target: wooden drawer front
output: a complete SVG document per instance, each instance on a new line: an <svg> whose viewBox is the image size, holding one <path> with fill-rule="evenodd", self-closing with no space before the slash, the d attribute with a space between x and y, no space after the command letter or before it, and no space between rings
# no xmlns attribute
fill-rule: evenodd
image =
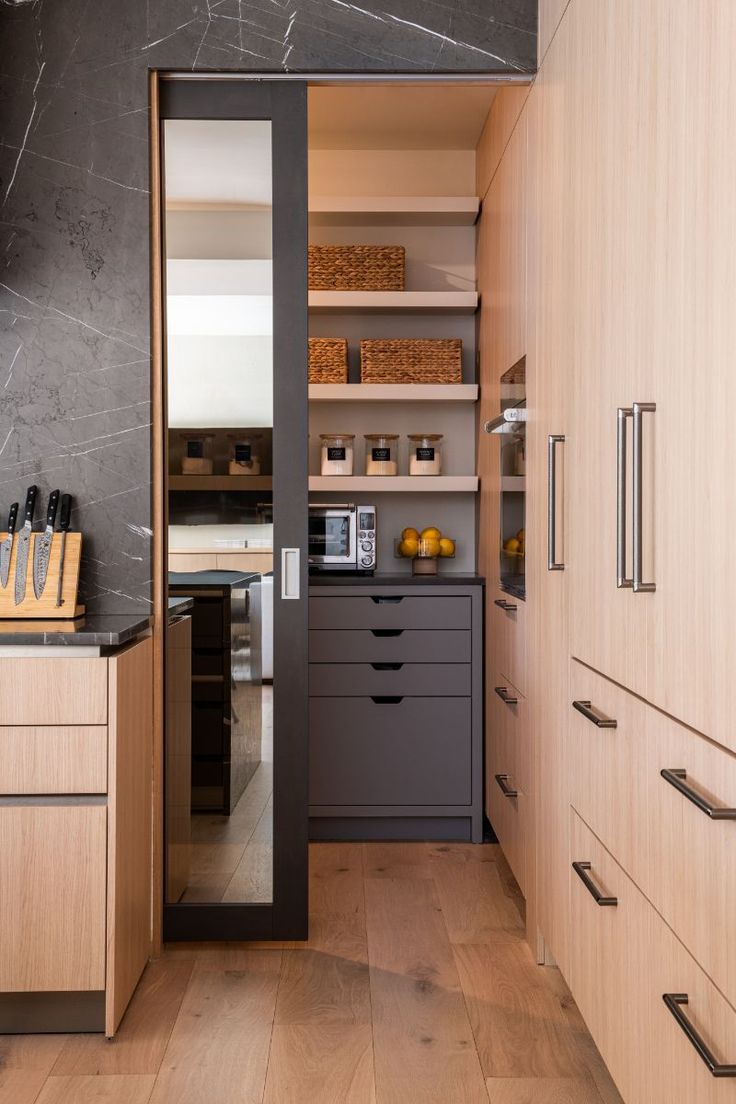
<svg viewBox="0 0 736 1104"><path fill-rule="evenodd" d="M519 717L523 715L525 703L523 697L510 686L506 685L509 694L517 697L518 705L508 706L495 694L493 686L487 690L486 794L486 812L520 888L526 894L526 868L527 822L530 797L527 781L528 777L526 735ZM515 795L507 797L504 787Z"/></svg>
<svg viewBox="0 0 736 1104"><path fill-rule="evenodd" d="M456 663L471 663L471 633L467 631L358 630L346 631L310 630L309 635L309 658L311 663L364 663L383 662L446 663L451 660ZM375 635L385 631L396 635Z"/></svg>
<svg viewBox="0 0 736 1104"><path fill-rule="evenodd" d="M310 705L310 805L469 805L471 801L471 702L469 698L406 698L396 703L378 703L369 698L311 698Z"/></svg>
<svg viewBox="0 0 736 1104"><path fill-rule="evenodd" d="M509 680L524 693L526 692L526 607L524 602L498 589L493 595L489 608L489 651L493 657L493 669L501 672L504 677Z"/></svg>
<svg viewBox="0 0 736 1104"><path fill-rule="evenodd" d="M596 889L617 900L616 906L600 905L570 866L572 968L570 988L624 1100L639 1104L670 1104L674 1101L702 1104L731 1104L736 1098L736 1080L714 1078L662 999L664 994L687 994L688 1003L680 1008L719 1062L736 1062L736 1013L640 891L586 825L573 812L571 860L591 864L587 873Z"/></svg>
<svg viewBox="0 0 736 1104"><path fill-rule="evenodd" d="M105 793L107 789L107 727L83 726L75 727L57 726L53 727L0 727L0 795L22 795Z"/></svg>
<svg viewBox="0 0 736 1104"><path fill-rule="evenodd" d="M573 663L573 687L618 722L615 729L599 729L577 713L571 725L574 805L732 1003L736 1004L736 947L731 937L736 907L736 821L711 817L662 777L662 771L686 772L684 784L716 809L736 809L736 758L597 675Z"/></svg>
<svg viewBox="0 0 736 1104"><path fill-rule="evenodd" d="M467 596L407 596L385 595L309 597L309 628L319 630L383 629L446 630L470 629L471 624L471 599Z"/></svg>
<svg viewBox="0 0 736 1104"><path fill-rule="evenodd" d="M357 663L327 664L312 663L309 667L309 692L311 696L407 695L412 696L470 696L472 692L471 665L462 663L434 664L397 663L393 664L361 664Z"/></svg>
<svg viewBox="0 0 736 1104"><path fill-rule="evenodd" d="M0 991L102 990L105 986L106 812L105 805L0 805Z"/></svg>
<svg viewBox="0 0 736 1104"><path fill-rule="evenodd" d="M107 694L108 664L105 658L65 658L44 657L38 658L0 658L0 725L103 725L107 723Z"/></svg>

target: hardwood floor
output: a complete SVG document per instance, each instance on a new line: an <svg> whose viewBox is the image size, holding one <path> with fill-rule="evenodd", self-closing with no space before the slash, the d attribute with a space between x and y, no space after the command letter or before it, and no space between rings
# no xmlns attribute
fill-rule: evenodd
<svg viewBox="0 0 736 1104"><path fill-rule="evenodd" d="M311 934L308 942L271 944L171 944L146 971L114 1041L99 1036L0 1037L0 1104L323 1104L622 1104L558 970L535 965L523 938L522 899L497 845L373 844L318 844L311 846Z"/></svg>

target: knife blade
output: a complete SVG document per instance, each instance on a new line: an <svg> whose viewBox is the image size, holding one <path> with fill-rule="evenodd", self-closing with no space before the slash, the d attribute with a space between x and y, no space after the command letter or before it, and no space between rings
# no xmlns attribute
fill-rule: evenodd
<svg viewBox="0 0 736 1104"><path fill-rule="evenodd" d="M11 505L8 518L7 533L6 537L0 545L0 587L5 588L8 582L10 563L12 555L12 551L19 504L20 503L16 502Z"/></svg>
<svg viewBox="0 0 736 1104"><path fill-rule="evenodd" d="M42 534L36 538L34 549L33 570L33 578L34 592L36 599L40 599L44 591L47 575L60 492L57 488L50 495L47 508L46 525Z"/></svg>
<svg viewBox="0 0 736 1104"><path fill-rule="evenodd" d="M64 494L61 499L59 526L61 533L61 542L59 572L57 589L56 606L60 607L63 603L62 595L63 591L63 578L65 554L66 535L70 525L72 498L71 494Z"/></svg>
<svg viewBox="0 0 736 1104"><path fill-rule="evenodd" d="M15 571L15 593L14 597L15 605L21 604L25 596L28 559L35 504L38 489L35 484L28 488L24 511L24 523L18 535L18 547Z"/></svg>

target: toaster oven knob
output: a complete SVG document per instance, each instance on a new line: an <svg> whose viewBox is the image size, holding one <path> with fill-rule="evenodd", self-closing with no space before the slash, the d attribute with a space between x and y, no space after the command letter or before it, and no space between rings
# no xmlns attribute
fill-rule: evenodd
<svg viewBox="0 0 736 1104"><path fill-rule="evenodd" d="M363 556L361 560L362 566L367 567L371 566L373 562L372 556Z"/></svg>
<svg viewBox="0 0 736 1104"><path fill-rule="evenodd" d="M368 541L364 541L361 545L362 550L365 552L371 552L373 549L373 544Z"/></svg>

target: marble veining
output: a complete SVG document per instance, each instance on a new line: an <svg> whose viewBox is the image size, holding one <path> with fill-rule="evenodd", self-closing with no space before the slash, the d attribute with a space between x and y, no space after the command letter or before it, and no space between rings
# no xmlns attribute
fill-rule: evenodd
<svg viewBox="0 0 736 1104"><path fill-rule="evenodd" d="M149 611L151 599L149 288L148 277L148 69L293 71L325 69L532 73L536 56L536 0L158 0L0 0L0 453L0 527L11 500L23 499L28 483L38 482L42 502L55 485L75 495L74 525L83 527L82 597L91 612Z"/></svg>

